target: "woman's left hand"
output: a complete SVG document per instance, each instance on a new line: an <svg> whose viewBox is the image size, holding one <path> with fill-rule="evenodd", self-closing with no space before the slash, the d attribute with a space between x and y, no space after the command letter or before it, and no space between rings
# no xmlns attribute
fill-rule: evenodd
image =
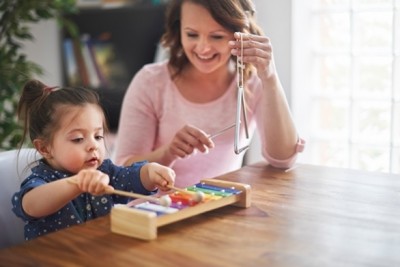
<svg viewBox="0 0 400 267"><path fill-rule="evenodd" d="M235 56L243 56L243 63L250 63L254 65L260 78L264 77L267 79L275 75L276 75L276 70L272 50L272 46L269 38L265 36L253 35L254 34L234 32L234 36L236 39L234 42L233 40L229 41L229 45L231 49L231 54ZM241 55L241 40L243 40L243 55ZM243 36L241 39L241 34Z"/></svg>

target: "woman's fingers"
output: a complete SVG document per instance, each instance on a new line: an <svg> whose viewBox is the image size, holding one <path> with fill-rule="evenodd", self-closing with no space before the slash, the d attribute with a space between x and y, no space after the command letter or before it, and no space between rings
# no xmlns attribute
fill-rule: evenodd
<svg viewBox="0 0 400 267"><path fill-rule="evenodd" d="M214 143L210 140L205 132L195 127L189 125L185 125L176 135L171 144L171 149L174 153L180 157L185 157L192 154L196 149L203 153L208 151L208 149L214 147Z"/></svg>
<svg viewBox="0 0 400 267"><path fill-rule="evenodd" d="M235 33L235 40L229 41L229 44L232 50L231 51L232 55L240 57L244 63L250 63L254 65L257 69L260 74L264 72L264 73L269 74L274 73L274 66L273 61L272 46L269 38L265 36L254 35L246 33ZM243 34L243 37L239 37Z"/></svg>

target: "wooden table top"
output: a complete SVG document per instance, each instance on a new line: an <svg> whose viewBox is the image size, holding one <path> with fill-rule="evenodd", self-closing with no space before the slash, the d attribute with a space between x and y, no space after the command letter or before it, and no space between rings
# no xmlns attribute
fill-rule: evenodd
<svg viewBox="0 0 400 267"><path fill-rule="evenodd" d="M218 177L220 179L250 184L252 188L252 207L245 209L232 206L227 206L174 223L159 228L157 240L145 241L112 233L108 216L90 221L82 225L76 226L12 247L0 250L0 266L179 266L346 266L400 266L400 175L365 172L343 169L299 164L294 170L287 172L273 168L263 163L258 163Z"/></svg>

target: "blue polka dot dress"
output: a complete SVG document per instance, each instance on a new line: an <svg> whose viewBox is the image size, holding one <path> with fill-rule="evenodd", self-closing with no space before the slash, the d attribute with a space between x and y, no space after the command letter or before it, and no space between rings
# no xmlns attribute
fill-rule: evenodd
<svg viewBox="0 0 400 267"><path fill-rule="evenodd" d="M25 193L34 188L47 183L72 176L71 174L58 171L53 169L42 160L40 160L37 166L32 168L32 174L23 181L21 185L20 191L15 193L12 198L13 212L25 221L25 239L29 240L73 225L80 224L89 220L109 214L114 204L126 204L130 199L126 197L115 195L110 195L94 196L88 193L83 193L54 214L41 218L32 218L25 213L22 207L22 198ZM137 162L128 167L123 167L115 165L108 159L97 169L109 175L110 179L110 185L116 189L141 194L149 195L154 192L146 190L142 184L140 178L140 169L146 162Z"/></svg>

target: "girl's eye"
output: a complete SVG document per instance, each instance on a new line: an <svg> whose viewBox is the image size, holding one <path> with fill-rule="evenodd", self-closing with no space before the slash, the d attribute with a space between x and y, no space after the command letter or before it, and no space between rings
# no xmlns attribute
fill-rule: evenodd
<svg viewBox="0 0 400 267"><path fill-rule="evenodd" d="M72 142L77 143L81 143L83 140L83 138L75 138L71 140Z"/></svg>
<svg viewBox="0 0 400 267"><path fill-rule="evenodd" d="M100 135L99 135L95 136L96 141L97 140L101 140L105 138L104 137Z"/></svg>

